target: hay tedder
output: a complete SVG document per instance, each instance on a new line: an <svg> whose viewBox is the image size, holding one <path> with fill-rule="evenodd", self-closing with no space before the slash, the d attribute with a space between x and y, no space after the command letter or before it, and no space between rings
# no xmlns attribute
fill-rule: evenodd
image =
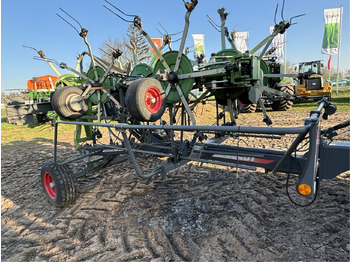
<svg viewBox="0 0 350 262"><path fill-rule="evenodd" d="M147 64L138 64L131 69L124 70L118 63L118 58L123 54L117 49L112 52L110 63L92 55L92 50L87 40L88 32L75 19L62 9L65 14L79 24L81 30L76 30L87 46L88 51L82 53L76 69L50 59L43 59L73 73L57 79L61 84L52 97L52 107L62 120L54 122L54 151L53 158L42 165L41 178L44 191L51 204L62 207L73 203L77 196L76 184L77 179L112 165L117 164L129 159L137 175L142 178L149 178L158 175L165 176L168 172L192 161L253 170L260 166L267 171L298 174L297 192L311 201L317 196L319 180L332 178L349 169L348 161L350 152L350 144L332 142L336 130L349 125L349 121L330 129L321 131L319 117L324 109L323 119L336 112L336 107L325 98L320 101L316 110L311 112L303 127L267 127L236 126L236 120L239 112L238 100L248 103L260 103L264 117L263 121L268 125L272 123L261 101L262 93L281 96L293 100L293 95L271 88L273 84L279 82L283 75L274 73L273 66L262 59L274 37L289 28L292 23L291 19L275 24L275 31L249 52L240 53L231 41L231 49L225 48L213 55L208 63L201 64L195 72L190 60L183 52L190 22L190 16L198 3L197 0L185 3L186 12L184 29L178 51L160 52L144 29L140 16L131 16L123 12L111 3L105 0L109 5L104 7L125 21L131 22L148 41L155 51L158 58L153 67ZM286 135L294 133L295 137L287 151L261 148L243 147L226 142L230 140L243 139L249 136L270 139ZM58 130L60 125L76 125L76 135L74 139L79 155L70 159L61 159L58 155ZM214 101L216 109L216 125L199 125L194 114L196 107L210 100ZM139 166L137 155L141 153L156 156L166 160L155 165L153 169L147 173L143 173ZM82 59L86 54L91 60L90 68L84 73ZM84 163L78 171L70 168L73 162ZM198 97L192 93L197 89L203 93ZM305 149L306 144L309 148L298 155L301 147ZM223 42L226 30L221 30ZM264 46L259 56L254 54ZM129 21L121 16L134 18ZM332 166L327 165L331 161Z"/></svg>

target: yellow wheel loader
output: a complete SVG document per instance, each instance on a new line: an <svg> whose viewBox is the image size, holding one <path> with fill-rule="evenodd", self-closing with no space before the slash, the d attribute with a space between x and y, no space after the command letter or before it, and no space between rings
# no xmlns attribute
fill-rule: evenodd
<svg viewBox="0 0 350 262"><path fill-rule="evenodd" d="M322 75L323 64L321 60L316 61L304 62L299 63L298 73L298 84L295 85L295 94L298 98L303 99L317 99L327 95L331 99L332 88L329 82L324 82Z"/></svg>

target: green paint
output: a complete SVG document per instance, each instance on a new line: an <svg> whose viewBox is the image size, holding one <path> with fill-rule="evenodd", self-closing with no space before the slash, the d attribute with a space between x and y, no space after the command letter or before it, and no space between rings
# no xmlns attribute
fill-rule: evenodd
<svg viewBox="0 0 350 262"><path fill-rule="evenodd" d="M330 23L325 25L325 30L324 34L322 47L323 49L338 48L339 38L338 40L339 34L339 23Z"/></svg>
<svg viewBox="0 0 350 262"><path fill-rule="evenodd" d="M94 93L88 98L95 104L98 104L98 95L96 91L89 91ZM106 71L102 68L98 66L96 66L97 73L99 81L104 75ZM91 79L95 79L95 76L93 68L90 68L87 73L86 76L90 78ZM104 103L108 101L109 100L108 96L104 93L101 93L101 102ZM110 81L108 77L107 77L101 86L106 87L106 86L110 86ZM107 90L107 92L110 92L110 90Z"/></svg>
<svg viewBox="0 0 350 262"><path fill-rule="evenodd" d="M153 74L153 70L151 66L150 66L146 64L142 63L137 65L136 65L132 71L130 75L133 76L139 76L148 77L152 75Z"/></svg>
<svg viewBox="0 0 350 262"><path fill-rule="evenodd" d="M190 73L194 72L193 71L192 65L189 59L184 55L182 56L178 72L176 73L179 75ZM184 96L187 97L192 89L194 81L194 78L189 78L187 79L181 80L180 79L178 83L182 91ZM172 71L174 69L178 55L178 51L170 51L162 55L164 59ZM181 101L181 99L176 89L175 85L173 85L166 99L168 103L175 103ZM158 59L154 69L154 75L160 70L164 70L165 69L162 63ZM161 83L164 90L166 90L168 86L169 82L165 81L161 82Z"/></svg>

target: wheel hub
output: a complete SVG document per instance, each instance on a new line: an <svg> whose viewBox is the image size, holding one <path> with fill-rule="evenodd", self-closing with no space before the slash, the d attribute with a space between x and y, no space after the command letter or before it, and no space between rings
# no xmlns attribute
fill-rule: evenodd
<svg viewBox="0 0 350 262"><path fill-rule="evenodd" d="M145 105L148 111L152 113L157 113L160 109L162 105L162 99L161 94L157 88L153 86L151 86L146 90L145 97Z"/></svg>
<svg viewBox="0 0 350 262"><path fill-rule="evenodd" d="M76 94L69 96L67 99L67 105L70 110L75 112L79 112L83 109L85 104L84 102L79 95L74 95Z"/></svg>
<svg viewBox="0 0 350 262"><path fill-rule="evenodd" d="M168 75L168 81L173 84L179 83L178 82L178 78L177 73L172 71L172 73L171 71Z"/></svg>
<svg viewBox="0 0 350 262"><path fill-rule="evenodd" d="M44 186L46 191L48 195L51 199L56 199L57 194L56 191L56 187L52 176L47 172L44 175L43 180Z"/></svg>

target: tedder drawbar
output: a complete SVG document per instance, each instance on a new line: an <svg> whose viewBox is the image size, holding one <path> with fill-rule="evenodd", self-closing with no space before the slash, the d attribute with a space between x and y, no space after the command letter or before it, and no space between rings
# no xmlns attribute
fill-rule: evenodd
<svg viewBox="0 0 350 262"><path fill-rule="evenodd" d="M268 171L299 175L296 189L299 194L312 202L317 196L319 180L332 178L349 169L350 143L333 143L333 137L338 134L335 130L349 126L349 120L325 131L320 130L320 117L324 109L323 119L336 112L336 107L325 97L319 102L316 110L311 112L304 125L297 127L265 127L237 126L236 121L239 110L239 101L248 104L260 103L266 125L272 124L261 99L262 95L279 96L286 100L293 100L295 96L273 88L285 75L281 74L279 65L264 58L274 37L283 32L291 26L291 20L283 20L275 26L274 31L250 51L242 53L237 50L225 26L226 13L223 8L218 10L222 22L221 29L222 50L212 55L208 62L199 64L198 69L194 70L190 59L183 53L190 22L189 18L199 1L184 2L186 10L184 27L178 52L171 49L171 37L165 34L163 46L159 50L144 29L140 17L124 13L109 1L105 0L108 5L104 7L123 20L132 23L147 40L154 49L158 60L149 64L139 63L124 69L119 60L122 53L119 49L113 49L110 63L93 55L91 47L87 40L88 30L82 27L78 21L62 9L60 10L80 26L80 31L60 15L57 15L72 26L84 40L88 50L79 56L76 69L41 56L53 69L55 64L74 73L61 75L51 102L53 108L61 120L54 122L54 158L42 164L41 179L44 191L51 204L62 207L73 203L77 196L76 184L78 178L85 176L109 166L122 162L129 158L137 175L142 178L149 178L156 175L165 176L168 172L192 161L253 170L260 167ZM270 139L286 135L292 133L295 137L287 151L263 148L243 147L226 143L233 139L243 139L249 136ZM58 133L60 125L76 125L75 142L79 155L70 159L61 159L58 155ZM216 126L198 125L194 113L195 107L210 100L216 103ZM155 165L152 171L145 174L140 168L136 155L140 153L167 159ZM89 69L84 72L82 60L86 54L91 60ZM84 163L83 169L76 171L69 168L72 162ZM231 44L231 48L225 49L225 36ZM193 93L196 89L202 92L198 97ZM263 47L259 55L254 54ZM165 50L167 45L170 51L160 52Z"/></svg>

